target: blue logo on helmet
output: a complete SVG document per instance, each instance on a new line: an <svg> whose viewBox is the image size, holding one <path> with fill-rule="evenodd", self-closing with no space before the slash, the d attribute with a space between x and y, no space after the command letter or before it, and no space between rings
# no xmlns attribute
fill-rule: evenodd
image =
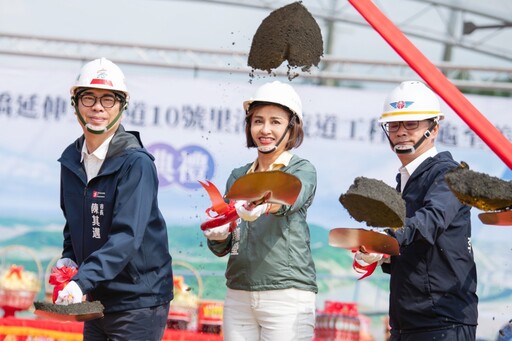
<svg viewBox="0 0 512 341"><path fill-rule="evenodd" d="M398 102L394 102L390 103L390 106L396 109L403 109L407 108L415 102L413 101L396 101Z"/></svg>

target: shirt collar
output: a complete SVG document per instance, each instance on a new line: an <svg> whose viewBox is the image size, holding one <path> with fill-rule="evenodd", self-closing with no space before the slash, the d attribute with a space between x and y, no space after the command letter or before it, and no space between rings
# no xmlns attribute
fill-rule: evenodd
<svg viewBox="0 0 512 341"><path fill-rule="evenodd" d="M401 167L400 169L406 168L408 174L411 175L418 168L420 164L428 158L430 157L434 157L438 153L436 148L434 145L433 147L426 151L418 157L405 166Z"/></svg>
<svg viewBox="0 0 512 341"><path fill-rule="evenodd" d="M81 161L82 163L84 159L87 155L88 156L94 155L97 159L101 160L105 160L108 149L110 142L114 136L115 135L112 135L106 139L93 153L89 154L87 150L86 142L84 139L84 141L81 154Z"/></svg>
<svg viewBox="0 0 512 341"><path fill-rule="evenodd" d="M292 153L288 151L284 151L281 155L279 155L277 159L270 165L269 170L270 171L282 168L288 166L289 163L293 155ZM258 160L255 160L251 166L247 173L253 173L256 168L258 164Z"/></svg>

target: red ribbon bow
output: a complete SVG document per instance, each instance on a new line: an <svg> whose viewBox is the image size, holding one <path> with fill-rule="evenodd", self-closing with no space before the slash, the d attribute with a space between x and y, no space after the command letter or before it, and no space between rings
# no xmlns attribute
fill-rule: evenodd
<svg viewBox="0 0 512 341"><path fill-rule="evenodd" d="M70 281L73 277L78 271L78 268L64 266L60 268L53 267L51 273L49 277L49 283L55 286L54 287L52 298L53 304L57 300L59 291L61 291Z"/></svg>
<svg viewBox="0 0 512 341"><path fill-rule="evenodd" d="M23 266L11 265L7 274L6 277L9 278L14 275L19 279L23 278L22 277L22 273L24 269Z"/></svg>
<svg viewBox="0 0 512 341"><path fill-rule="evenodd" d="M217 227L225 224L230 223L230 232L236 228L236 224L235 222L238 218L238 214L235 207L235 203L231 200L229 204L225 202L220 192L214 184L207 180L206 182L199 181L199 182L207 192L212 203L212 206L205 211L207 215L210 219L206 221L201 224L201 228L203 231L208 229ZM213 216L212 212L217 213Z"/></svg>

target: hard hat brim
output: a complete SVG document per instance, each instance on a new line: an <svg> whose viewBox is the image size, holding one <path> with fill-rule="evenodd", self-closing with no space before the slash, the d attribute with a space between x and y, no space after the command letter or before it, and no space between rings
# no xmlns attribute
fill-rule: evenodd
<svg viewBox="0 0 512 341"><path fill-rule="evenodd" d="M120 93L124 94L126 101L130 100L129 99L129 94L127 91L119 90L115 90L110 87L106 86L99 85L95 85L93 86L75 86L71 87L70 92L70 93L73 97L76 93L78 89L96 89L109 90L115 93Z"/></svg>
<svg viewBox="0 0 512 341"><path fill-rule="evenodd" d="M440 112L434 112L430 113L424 112L395 112L391 113L386 113L381 116L378 121L380 123L394 122L401 121L419 121L438 117L440 120L444 119L444 114Z"/></svg>
<svg viewBox="0 0 512 341"><path fill-rule="evenodd" d="M299 120L302 120L302 113L297 112L297 111L276 101L277 102L266 100L250 99L252 100L247 100L243 102L243 107L247 117L249 114L249 109L252 103L257 102L262 102L270 104L274 104L278 106L280 106L289 110L292 114L296 115Z"/></svg>

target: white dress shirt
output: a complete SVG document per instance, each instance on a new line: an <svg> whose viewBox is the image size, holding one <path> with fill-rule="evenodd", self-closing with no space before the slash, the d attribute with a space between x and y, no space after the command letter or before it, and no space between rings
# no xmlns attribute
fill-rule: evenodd
<svg viewBox="0 0 512 341"><path fill-rule="evenodd" d="M86 142L84 141L82 152L81 162L83 162L87 176L87 180L88 182L93 178L97 176L102 165L106 157L110 141L111 141L114 135L112 135L103 142L93 153L89 154L87 150Z"/></svg>
<svg viewBox="0 0 512 341"><path fill-rule="evenodd" d="M400 191L402 194L406 184L409 179L411 174L415 171L420 164L429 157L434 157L438 152L435 146L426 151L415 159L405 166L400 167L399 171L401 176L401 189Z"/></svg>

